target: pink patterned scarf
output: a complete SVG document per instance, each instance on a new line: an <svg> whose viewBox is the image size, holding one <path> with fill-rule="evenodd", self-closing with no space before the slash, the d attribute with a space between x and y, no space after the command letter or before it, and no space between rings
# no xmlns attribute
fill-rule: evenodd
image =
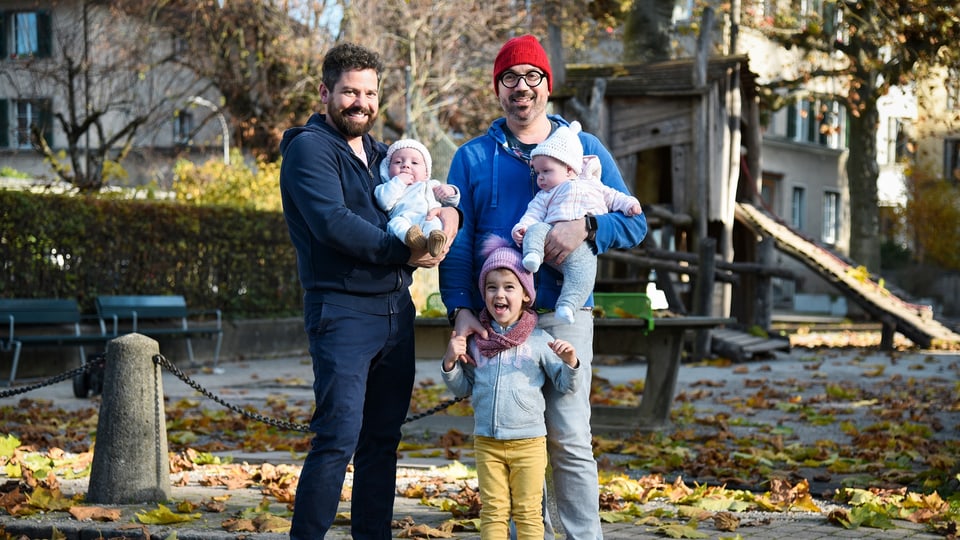
<svg viewBox="0 0 960 540"><path fill-rule="evenodd" d="M485 357L489 358L505 350L516 347L525 342L537 325L538 319L536 312L531 309L526 309L521 313L521 317L506 334L498 334L492 327L492 318L485 307L480 314L480 322L488 331L488 339L484 339L478 335L474 335L480 352Z"/></svg>

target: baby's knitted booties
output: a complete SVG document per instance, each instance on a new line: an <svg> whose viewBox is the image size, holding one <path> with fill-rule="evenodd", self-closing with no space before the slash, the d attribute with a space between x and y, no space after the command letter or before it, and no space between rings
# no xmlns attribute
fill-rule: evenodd
<svg viewBox="0 0 960 540"><path fill-rule="evenodd" d="M427 239L424 235L419 225L412 225L408 230L405 236L405 244L410 248L422 250L427 247Z"/></svg>
<svg viewBox="0 0 960 540"><path fill-rule="evenodd" d="M434 230L429 233L427 240L427 247L430 254L435 257L438 256L445 246L446 244L446 237L442 230Z"/></svg>

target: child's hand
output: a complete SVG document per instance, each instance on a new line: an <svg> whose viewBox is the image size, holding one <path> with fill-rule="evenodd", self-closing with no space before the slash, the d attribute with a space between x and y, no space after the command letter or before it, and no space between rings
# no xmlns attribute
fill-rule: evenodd
<svg viewBox="0 0 960 540"><path fill-rule="evenodd" d="M637 204L631 206L627 209L626 216L631 217L638 215L642 213L642 209L641 205Z"/></svg>
<svg viewBox="0 0 960 540"><path fill-rule="evenodd" d="M513 239L518 246L522 247L523 243L523 239L525 234L526 228L521 227L514 230L512 234Z"/></svg>
<svg viewBox="0 0 960 540"><path fill-rule="evenodd" d="M580 365L573 345L566 341L558 339L547 344L568 366L576 368Z"/></svg>
<svg viewBox="0 0 960 540"><path fill-rule="evenodd" d="M458 336L454 330L451 334L446 353L443 358L443 369L446 373L452 370L456 362L462 358L467 356L467 339L465 335Z"/></svg>
<svg viewBox="0 0 960 540"><path fill-rule="evenodd" d="M406 185L412 185L415 181L413 175L409 173L405 172L400 172L395 176L403 183Z"/></svg>
<svg viewBox="0 0 960 540"><path fill-rule="evenodd" d="M445 184L433 187L434 196L439 200L447 199L451 197L455 194L455 190L452 186Z"/></svg>

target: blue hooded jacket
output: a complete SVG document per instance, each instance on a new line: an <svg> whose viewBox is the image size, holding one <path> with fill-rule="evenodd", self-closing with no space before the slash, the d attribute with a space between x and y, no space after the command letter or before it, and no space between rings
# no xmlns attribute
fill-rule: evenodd
<svg viewBox="0 0 960 540"><path fill-rule="evenodd" d="M466 307L478 312L484 305L477 284L483 262L480 247L489 233L501 236L512 243L511 230L525 212L528 203L539 190L529 164L510 150L503 128L507 119L500 118L491 125L486 134L472 139L458 149L451 163L447 182L458 187L461 193L462 227L446 258L440 265L440 290L443 303L451 314L457 307ZM612 248L631 248L639 245L648 231L645 215L627 217L618 211L597 216L598 228L595 241L597 254ZM595 135L579 132L585 155L596 155L602 164L602 183L625 193L629 192L613 157ZM536 275L536 309L555 309L562 282L562 272L544 264ZM551 120L561 125L569 125L561 116L549 115ZM593 305L592 295L587 302L588 307Z"/></svg>
<svg viewBox="0 0 960 540"><path fill-rule="evenodd" d="M378 167L386 152L386 146L367 135L362 136L369 166L355 156L342 134L326 123L324 114L314 114L305 125L289 129L284 134L280 146L282 158L280 182L283 209L291 240L296 249L299 274L306 306L327 301L376 315L394 313L401 302L408 301L413 268L407 264L411 250L386 230L387 216L378 207L374 198L374 189L381 182Z"/></svg>

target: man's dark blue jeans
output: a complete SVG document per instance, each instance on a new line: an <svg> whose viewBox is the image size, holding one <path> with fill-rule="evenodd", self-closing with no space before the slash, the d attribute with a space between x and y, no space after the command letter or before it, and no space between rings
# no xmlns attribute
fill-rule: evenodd
<svg viewBox="0 0 960 540"><path fill-rule="evenodd" d="M351 533L355 540L392 539L391 524L396 484L397 449L401 438L401 427L408 412L415 372L414 326L415 310L410 300L399 305L396 314L376 315L329 303L319 304L307 310L305 320L313 362L316 408L310 426L315 435L299 479L290 538L296 540L322 539L334 522L347 466L353 457L354 471L351 511Z"/></svg>

